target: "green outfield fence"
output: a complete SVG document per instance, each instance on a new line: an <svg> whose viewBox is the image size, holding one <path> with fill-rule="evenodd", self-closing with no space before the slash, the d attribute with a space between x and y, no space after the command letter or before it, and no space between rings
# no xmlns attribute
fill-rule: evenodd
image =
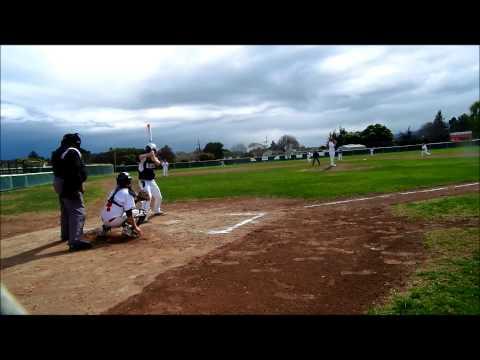
<svg viewBox="0 0 480 360"><path fill-rule="evenodd" d="M35 172L23 174L18 174L0 175L0 191L5 191L29 187L51 183L53 182L53 172L47 170L51 170L51 167L44 167L42 172ZM112 174L114 173L113 165L109 164L93 164L89 165L86 165L87 173L90 176Z"/></svg>

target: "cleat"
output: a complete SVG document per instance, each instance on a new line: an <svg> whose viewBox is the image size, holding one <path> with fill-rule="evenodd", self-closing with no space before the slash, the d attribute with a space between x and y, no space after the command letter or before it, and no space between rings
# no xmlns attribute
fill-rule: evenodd
<svg viewBox="0 0 480 360"><path fill-rule="evenodd" d="M69 251L72 252L76 251L87 250L92 248L92 244L88 242L82 241L81 241L69 246Z"/></svg>

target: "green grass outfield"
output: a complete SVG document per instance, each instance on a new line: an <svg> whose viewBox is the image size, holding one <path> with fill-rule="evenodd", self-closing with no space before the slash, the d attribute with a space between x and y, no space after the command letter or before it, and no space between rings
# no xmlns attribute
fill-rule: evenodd
<svg viewBox="0 0 480 360"><path fill-rule="evenodd" d="M229 165L223 168L211 167L170 170L170 177L161 177L161 171L157 171L157 177L165 202L196 199L235 197L269 197L315 199L329 199L377 193L386 193L418 188L466 182L479 181L479 146L434 150L432 156L422 160L419 151L400 152L383 154L344 156L341 166L331 170L323 169L328 163L328 158L321 158L322 169L313 168L306 160L298 160ZM0 214L17 214L33 211L39 212L57 210L58 200L50 185L43 185L32 188L11 191L0 194ZM114 175L91 177L87 182L86 205L93 201L105 198L107 189L115 184Z"/></svg>
<svg viewBox="0 0 480 360"><path fill-rule="evenodd" d="M445 315L449 314L464 315L480 315L480 235L478 226L473 227L438 229L427 233L424 242L430 259L416 273L408 290L402 293L393 294L390 300L385 305L374 308L368 313L384 315ZM479 220L479 194L470 194L463 196L457 196L402 205L402 213L408 216L412 221L421 217L425 219L432 219L432 211L440 211L443 219L453 220L470 218Z"/></svg>

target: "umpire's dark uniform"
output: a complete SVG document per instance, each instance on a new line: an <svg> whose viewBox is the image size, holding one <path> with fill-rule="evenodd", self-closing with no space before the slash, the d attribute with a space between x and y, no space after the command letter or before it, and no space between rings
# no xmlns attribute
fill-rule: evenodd
<svg viewBox="0 0 480 360"><path fill-rule="evenodd" d="M52 153L52 163L54 175L54 187L59 196L61 212L61 241L67 241L71 251L91 248L91 244L83 240L83 229L85 221L85 209L83 199L83 184L87 178L86 170L79 150L81 141L78 134L66 134L63 139L60 147Z"/></svg>
<svg viewBox="0 0 480 360"><path fill-rule="evenodd" d="M315 160L318 164L320 167L320 159L319 161L320 156L318 152L316 150L313 154L312 165L313 167L315 163Z"/></svg>

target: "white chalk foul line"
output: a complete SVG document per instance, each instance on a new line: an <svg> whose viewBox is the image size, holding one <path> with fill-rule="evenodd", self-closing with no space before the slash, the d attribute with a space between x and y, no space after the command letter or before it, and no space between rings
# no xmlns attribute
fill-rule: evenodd
<svg viewBox="0 0 480 360"><path fill-rule="evenodd" d="M466 184L454 186L454 188L459 188L471 186L479 185L479 182L474 183Z"/></svg>
<svg viewBox="0 0 480 360"><path fill-rule="evenodd" d="M334 205L348 203L352 202L369 200L380 197L381 196L376 196L374 197L364 198L360 198L345 200L332 202L319 204L309 205L303 207L308 208L322 206Z"/></svg>
<svg viewBox="0 0 480 360"><path fill-rule="evenodd" d="M208 234L225 234L229 233L235 229L246 224L266 215L266 213L259 213L252 217L225 229L221 230L212 230L208 231ZM241 215L239 214L234 214L237 215ZM233 214L228 214L231 215Z"/></svg>
<svg viewBox="0 0 480 360"><path fill-rule="evenodd" d="M438 188L423 190L412 191L390 194L381 195L365 198L361 198L351 199L339 201L324 203L304 206L305 208L309 208L323 206L342 204L360 201L370 200L378 198L384 198L393 196L397 194L400 195L408 195L417 193L421 193L439 191L444 190L449 188L447 187ZM461 185L453 186L453 188L458 188L470 186L474 186L479 184L479 182L474 183L466 184Z"/></svg>
<svg viewBox="0 0 480 360"><path fill-rule="evenodd" d="M230 213L225 215L229 216L255 216L259 214L260 213Z"/></svg>
<svg viewBox="0 0 480 360"><path fill-rule="evenodd" d="M443 188L438 188L423 190L416 191L404 192L400 193L400 195L407 195L417 193L431 192L444 190L449 188L447 187L441 187Z"/></svg>

